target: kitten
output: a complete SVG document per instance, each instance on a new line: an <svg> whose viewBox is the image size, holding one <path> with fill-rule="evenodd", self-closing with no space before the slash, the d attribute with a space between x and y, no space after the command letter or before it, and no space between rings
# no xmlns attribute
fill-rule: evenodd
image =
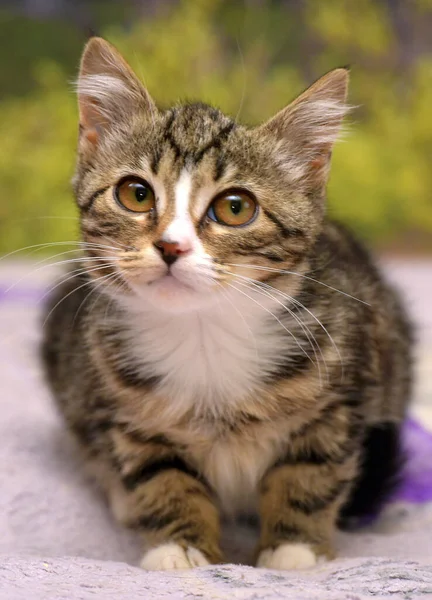
<svg viewBox="0 0 432 600"><path fill-rule="evenodd" d="M257 566L285 569L314 566L319 557L333 557L332 537L338 522L374 512L397 478L401 456L399 437L411 390L410 328L398 298L382 278L366 251L345 229L325 216L325 191L332 149L346 111L347 70L332 70L264 125L244 128L216 109L198 102L161 111L115 48L95 37L85 47L78 84L80 131L77 168L74 182L86 258L58 287L48 306L43 353L47 378L70 430L75 434L107 495L116 519L142 533L148 545L141 564L144 569L186 568L223 561L219 543L220 515L259 512L261 533L257 556Z"/></svg>

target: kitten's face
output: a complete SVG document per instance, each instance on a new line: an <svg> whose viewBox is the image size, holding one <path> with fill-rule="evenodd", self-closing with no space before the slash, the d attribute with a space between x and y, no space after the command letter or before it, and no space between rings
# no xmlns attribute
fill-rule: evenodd
<svg viewBox="0 0 432 600"><path fill-rule="evenodd" d="M309 90L303 103L298 101L260 128L246 129L213 108L200 104L182 106L163 112L157 110L147 93L112 47L100 40L92 40L84 53L79 85L81 118L80 152L75 187L81 211L82 234L90 255L97 257L89 272L95 278L105 275L107 291L133 296L162 310L179 312L198 309L218 301L233 287L244 292L245 276L261 281L275 276L275 269L296 270L319 231L323 211L323 198L332 138L335 134L335 118L339 123L343 112L341 100L327 101L321 97L336 86L319 85L311 100ZM317 123L317 136L310 135L310 121L301 129L305 103L309 103L309 114ZM345 93L339 70L337 93ZM319 121L318 110L327 112ZM328 122L328 132L323 127L323 121Z"/></svg>

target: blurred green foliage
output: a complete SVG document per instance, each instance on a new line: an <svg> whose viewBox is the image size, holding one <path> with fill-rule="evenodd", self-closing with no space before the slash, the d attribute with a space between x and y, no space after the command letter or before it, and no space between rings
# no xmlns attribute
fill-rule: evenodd
<svg viewBox="0 0 432 600"><path fill-rule="evenodd" d="M329 190L329 210L378 247L416 244L416 240L432 240L432 56L420 51L407 65L396 38L394 24L385 2L340 0L289 2L249 2L242 4L225 0L185 0L163 4L149 16L135 19L131 27L103 24L101 33L120 49L162 107L185 98L207 101L247 123L259 123L285 105L311 81L333 67L352 63L351 103L357 106L344 139L335 150ZM79 60L83 35L66 22L31 23L8 18L3 14L2 25L8 22L14 35L3 39L0 111L0 220L1 226L0 253L33 244L77 238L77 219L69 184L73 172L77 125L76 102L70 81ZM431 0L412 0L419 25L431 16ZM30 32L20 43L28 49L19 53L17 39L21 31ZM6 55L5 39L12 48Z"/></svg>

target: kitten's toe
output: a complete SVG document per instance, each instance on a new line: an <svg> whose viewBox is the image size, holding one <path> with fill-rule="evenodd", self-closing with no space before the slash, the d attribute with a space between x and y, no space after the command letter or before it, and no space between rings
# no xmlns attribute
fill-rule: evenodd
<svg viewBox="0 0 432 600"><path fill-rule="evenodd" d="M209 563L202 553L197 549L189 546L186 550L176 543L167 543L155 548L153 548L146 552L140 563L141 568L148 570L169 570L188 569L196 567L209 565Z"/></svg>
<svg viewBox="0 0 432 600"><path fill-rule="evenodd" d="M210 564L201 551L193 547L188 547L186 552L189 562L192 567L198 567L205 566Z"/></svg>
<svg viewBox="0 0 432 600"><path fill-rule="evenodd" d="M261 552L258 558L257 567L272 569L285 570L310 568L317 564L317 557L309 545L301 543L285 543L274 549L266 549Z"/></svg>

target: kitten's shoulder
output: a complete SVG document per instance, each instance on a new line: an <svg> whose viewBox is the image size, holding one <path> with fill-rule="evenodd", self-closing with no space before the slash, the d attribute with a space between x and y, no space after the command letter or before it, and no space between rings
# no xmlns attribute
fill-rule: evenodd
<svg viewBox="0 0 432 600"><path fill-rule="evenodd" d="M346 271L348 269L354 269L355 273L365 273L377 280L382 279L380 272L371 253L363 242L359 240L353 232L346 226L334 219L326 219L321 233L317 240L312 253L312 259L315 268L330 269Z"/></svg>

